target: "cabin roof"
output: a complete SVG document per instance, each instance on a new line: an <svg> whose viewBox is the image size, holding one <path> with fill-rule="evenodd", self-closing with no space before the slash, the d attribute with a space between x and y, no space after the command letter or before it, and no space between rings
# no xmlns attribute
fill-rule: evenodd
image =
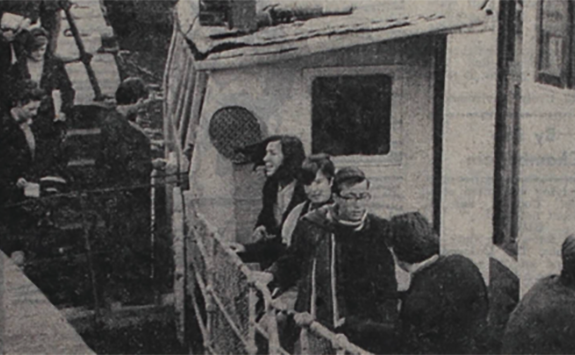
<svg viewBox="0 0 575 355"><path fill-rule="evenodd" d="M324 1L324 8L330 4L337 4L336 12L347 7L351 10L345 14L321 16L304 21L297 21L262 27L255 32L246 34L223 27L201 26L198 20L199 9L196 1L189 1L180 0L177 7L178 22L180 30L186 36L196 60L196 66L200 69L211 69L243 66L289 59L320 52L414 36L448 31L484 24L491 14L487 1L479 2L483 5L473 5L478 2L445 0L423 1L397 0L352 0ZM291 0L257 0L258 16L266 3L295 3ZM297 7L307 6L295 2Z"/></svg>

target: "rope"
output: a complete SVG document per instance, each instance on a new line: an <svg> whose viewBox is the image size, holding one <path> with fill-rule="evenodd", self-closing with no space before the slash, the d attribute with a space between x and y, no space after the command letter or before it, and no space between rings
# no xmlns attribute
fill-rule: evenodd
<svg viewBox="0 0 575 355"><path fill-rule="evenodd" d="M163 187L173 184L171 183L156 183L154 184L149 183L145 184L137 184L129 186L89 189L77 190L70 192L52 194L35 198L30 198L26 200L14 203L3 204L0 209L8 209L50 200L67 197L78 198L82 195L86 194L100 194L116 192L123 192L146 188L154 188ZM160 178L177 177L181 176L181 173L175 173L173 174L167 174L160 177Z"/></svg>

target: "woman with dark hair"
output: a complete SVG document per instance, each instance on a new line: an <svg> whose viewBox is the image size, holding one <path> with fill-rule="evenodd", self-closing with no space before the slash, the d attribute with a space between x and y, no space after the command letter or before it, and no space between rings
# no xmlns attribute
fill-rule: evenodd
<svg viewBox="0 0 575 355"><path fill-rule="evenodd" d="M47 51L49 40L48 32L42 28L34 28L30 30L24 45L24 55L10 70L9 76L12 83L24 80L30 80L36 83L46 94L41 103L34 126L34 132L38 140L39 150L43 155L41 159L45 168L49 168L55 164L54 158L60 156L60 145L62 137L65 132L65 121L74 105L75 92L62 61Z"/></svg>
<svg viewBox="0 0 575 355"><path fill-rule="evenodd" d="M335 167L328 154L317 154L312 155L305 159L300 169L298 179L301 184L303 184L307 199L303 202L295 207L286 218L282 227L281 235L283 244L289 247L291 243L291 237L299 219L306 214L320 207L333 201L331 197L331 188L333 184L333 179L335 175Z"/></svg>
<svg viewBox="0 0 575 355"><path fill-rule="evenodd" d="M280 234L284 222L293 208L305 200L305 192L301 183L296 179L305 156L303 145L299 138L286 135L276 135L268 138L254 146L246 149L250 151L256 167L264 165L267 179L263 188L263 206L256 223L253 238L257 241L248 245L232 244L232 246L239 254L245 262L259 262L262 268L266 268L278 258L285 249Z"/></svg>

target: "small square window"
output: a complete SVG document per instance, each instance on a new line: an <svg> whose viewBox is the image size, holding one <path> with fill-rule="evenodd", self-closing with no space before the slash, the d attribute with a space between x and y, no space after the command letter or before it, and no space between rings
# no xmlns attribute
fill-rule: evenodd
<svg viewBox="0 0 575 355"><path fill-rule="evenodd" d="M392 77L388 75L378 74L377 75L341 76L318 77L313 80L312 87L312 149L314 153L326 153L334 156L357 155L387 155L390 151Z"/></svg>

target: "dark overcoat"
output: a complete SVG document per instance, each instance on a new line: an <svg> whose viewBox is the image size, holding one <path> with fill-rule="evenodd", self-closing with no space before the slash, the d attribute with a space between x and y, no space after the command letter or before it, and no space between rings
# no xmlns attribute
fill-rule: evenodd
<svg viewBox="0 0 575 355"><path fill-rule="evenodd" d="M292 237L293 242L284 256L280 258L270 270L274 276L274 280L281 289L287 289L297 283L298 287L298 296L295 307L295 311L315 313L315 317L318 321L329 328L347 335L349 339L368 350L380 353L393 351L390 333L397 319L397 305L398 299L394 260L388 247L389 239L388 221L373 215L368 214L362 226L358 229L342 225L330 219L329 212L334 206L325 206L304 216L297 225ZM339 316L337 320L346 319L340 324L334 324L334 311ZM314 303L315 312L310 309ZM335 289L330 285L335 284Z"/></svg>
<svg viewBox="0 0 575 355"><path fill-rule="evenodd" d="M486 286L479 270L472 261L461 255L440 256L440 258L432 264L414 273L410 286L402 301L399 326L400 349L401 353L416 354L461 354L478 352L478 341L485 329L488 309L488 298Z"/></svg>
<svg viewBox="0 0 575 355"><path fill-rule="evenodd" d="M0 133L0 199L6 203L18 201L23 198L23 190L16 187L17 180L22 177L32 182L37 176L34 164L34 158L32 152L29 147L24 133L20 128L17 122L7 113L1 118Z"/></svg>
<svg viewBox="0 0 575 355"><path fill-rule="evenodd" d="M282 227L285 220L294 207L306 200L306 195L302 184L296 181L293 195L282 217L282 221L277 221L274 215L274 207L277 203L278 183L275 179L269 178L264 185L263 190L262 203L262 207L256 223L256 227L265 226L268 235L272 235L275 237L268 239L263 239L259 241L245 245L245 252L239 254L244 262L255 262L260 263L262 269L266 269L284 253L286 246L282 243L281 232Z"/></svg>
<svg viewBox="0 0 575 355"><path fill-rule="evenodd" d="M525 295L511 315L503 338L502 353L513 354L566 354L575 352L575 285L566 283L557 274L538 281Z"/></svg>

